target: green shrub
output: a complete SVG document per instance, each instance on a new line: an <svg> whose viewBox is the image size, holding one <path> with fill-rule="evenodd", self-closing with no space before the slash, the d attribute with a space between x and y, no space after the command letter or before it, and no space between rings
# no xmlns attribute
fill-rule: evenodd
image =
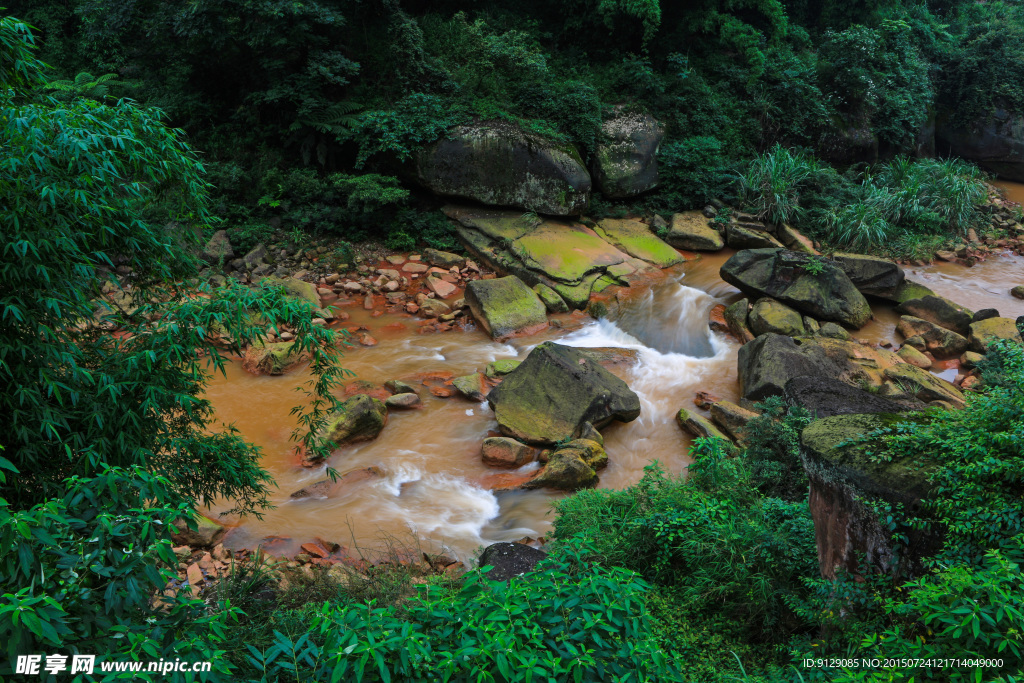
<svg viewBox="0 0 1024 683"><path fill-rule="evenodd" d="M769 151L756 157L750 164L746 172L739 176L742 199L763 219L776 223L799 221L804 215L804 208L801 203L801 197L814 175L822 171L819 162L812 156L802 151L794 151L777 145Z"/></svg>

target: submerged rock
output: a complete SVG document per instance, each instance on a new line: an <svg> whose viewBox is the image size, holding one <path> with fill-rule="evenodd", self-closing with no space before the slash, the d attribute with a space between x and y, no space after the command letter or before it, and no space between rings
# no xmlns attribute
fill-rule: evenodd
<svg viewBox="0 0 1024 683"><path fill-rule="evenodd" d="M700 210L673 214L669 231L665 238L666 242L675 248L696 251L720 251L725 245L725 241L722 235L714 228L709 225L708 219Z"/></svg>
<svg viewBox="0 0 1024 683"><path fill-rule="evenodd" d="M546 308L537 295L518 278L514 276L508 276L503 278L471 281L466 287L466 301L475 319L493 339L502 340L515 336L533 334L547 327Z"/></svg>
<svg viewBox="0 0 1024 683"><path fill-rule="evenodd" d="M604 122L601 129L601 140L595 151L592 164L593 180L598 189L606 196L612 198L632 197L655 188L659 181L656 152L664 135L664 128L649 114L628 112L620 108L612 118Z"/></svg>
<svg viewBox="0 0 1024 683"><path fill-rule="evenodd" d="M385 425L387 418L387 409L382 401L363 394L358 394L344 401L338 410L329 417L323 436L327 440L333 442L335 446L376 438Z"/></svg>
<svg viewBox="0 0 1024 683"><path fill-rule="evenodd" d="M831 320L856 328L863 326L871 318L871 311L867 301L841 269L829 261L783 249L752 249L737 252L721 268L721 278L750 295L770 297L821 320ZM821 268L820 274L814 274L813 267Z"/></svg>
<svg viewBox="0 0 1024 683"><path fill-rule="evenodd" d="M371 480L383 477L385 473L378 467L373 466L345 472L334 479L328 477L317 481L291 494L290 498L294 499L313 498L323 498L334 497L348 492L358 485Z"/></svg>
<svg viewBox="0 0 1024 683"><path fill-rule="evenodd" d="M497 206L511 206L550 215L579 215L588 205L592 181L577 151L571 145L555 142L525 131L507 121L457 126L447 136L425 148L416 158L416 177L421 184L438 194L462 197Z"/></svg>
<svg viewBox="0 0 1024 683"><path fill-rule="evenodd" d="M579 349L546 342L533 349L521 365L505 377L502 383L490 392L488 400L503 434L531 444L551 444L577 436L586 421L599 428L614 420L631 421L640 415L640 399L628 386Z"/></svg>

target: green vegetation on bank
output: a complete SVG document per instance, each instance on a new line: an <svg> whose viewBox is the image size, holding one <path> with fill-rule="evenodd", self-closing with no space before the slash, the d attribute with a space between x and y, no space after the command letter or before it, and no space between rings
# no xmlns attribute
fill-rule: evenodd
<svg viewBox="0 0 1024 683"><path fill-rule="evenodd" d="M201 0L183 5L165 0L11 1L10 12L38 29L42 59L53 67L51 88L58 97L129 98L161 108L203 154L213 197L211 212L240 244L252 244L279 230L334 236L352 242L375 238L399 249L418 244L455 246L435 198L410 184L409 163L420 149L462 123L504 121L576 149L587 163L604 137L600 126L617 107L652 113L666 128L659 152L661 186L637 199L614 201L596 194L591 213L672 212L701 207L711 198L734 200L752 189L738 179L778 170L780 148L807 162L803 190L790 187L787 201L808 215L802 228L841 248L886 249L904 256L955 236L974 220L976 172L962 165L911 164L902 158L931 155L936 126L967 125L997 108L1024 113L1024 90L1016 82L1024 64L1024 11L1015 2L903 1L857 3L786 1L668 3L618 0L443 2L380 0L376 2Z"/></svg>

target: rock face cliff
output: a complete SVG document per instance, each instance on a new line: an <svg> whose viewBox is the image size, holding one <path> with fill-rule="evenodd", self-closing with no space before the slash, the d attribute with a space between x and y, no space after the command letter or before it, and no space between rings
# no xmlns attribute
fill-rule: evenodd
<svg viewBox="0 0 1024 683"><path fill-rule="evenodd" d="M986 170L1009 180L1024 182L1024 116L999 105L965 125L955 125L946 117L940 118L936 131L937 152L944 155L949 154L973 161Z"/></svg>
<svg viewBox="0 0 1024 683"><path fill-rule="evenodd" d="M898 569L917 574L922 559L938 550L941 538L935 531L925 532L909 529L902 522L920 506L931 490L927 477L937 464L933 461L907 458L882 459L873 457L862 444L848 442L875 429L922 418L915 414L878 413L874 414L838 415L817 420L806 427L801 436L804 465L810 481L810 510L813 518L821 573L825 578L834 578L838 572L845 570L857 575L868 569L893 574ZM894 535L906 536L906 546L894 540Z"/></svg>

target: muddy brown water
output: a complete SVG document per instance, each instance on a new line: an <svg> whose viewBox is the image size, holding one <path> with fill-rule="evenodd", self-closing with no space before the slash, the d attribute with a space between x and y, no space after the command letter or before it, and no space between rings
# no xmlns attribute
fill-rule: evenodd
<svg viewBox="0 0 1024 683"><path fill-rule="evenodd" d="M214 377L208 392L220 420L236 425L245 437L263 449L262 462L278 482L271 498L276 507L259 519L223 519L235 525L224 544L231 548L253 548L270 538L274 554L296 553L300 544L316 537L376 552L392 543L431 552L445 551L467 560L486 544L548 534L553 519L551 504L564 494L547 491L492 493L484 484L497 471L480 463L481 439L496 432L497 425L487 405L458 397L436 398L423 386L419 410L393 411L379 438L338 450L328 463L340 472L378 466L385 476L349 486L333 497L292 500L289 494L325 477L325 468L303 469L296 464L288 438L296 422L288 413L302 399L295 389L310 377L302 368L282 377L252 376L233 363L224 377ZM365 324L380 344L347 350L342 364L360 379L380 384L390 379L416 380L418 373L444 371L460 375L480 371L492 359L523 358L536 344L549 339L573 346L620 346L640 351L636 366L612 368L641 397L642 415L633 423L612 425L604 430L610 463L599 479L602 487L621 489L638 481L649 463L657 459L668 472L680 472L687 466L690 441L674 419L681 406L692 410L695 391L705 390L733 400L737 399L736 358L738 343L707 328L708 313L713 304L735 302L740 292L720 279L718 270L731 253L722 251L668 270L664 280L633 294L606 320L562 316L567 328L498 344L477 328L421 336L417 318L389 315L376 318L359 309L345 325ZM942 295L974 309L995 308L1010 318L1024 314L1024 303L1007 294L1012 285L1024 282L1024 258L1007 253L968 268L944 263L907 270L907 274ZM875 318L855 336L873 341L895 340L897 316L888 305L875 303ZM230 506L225 504L211 507L211 517Z"/></svg>

